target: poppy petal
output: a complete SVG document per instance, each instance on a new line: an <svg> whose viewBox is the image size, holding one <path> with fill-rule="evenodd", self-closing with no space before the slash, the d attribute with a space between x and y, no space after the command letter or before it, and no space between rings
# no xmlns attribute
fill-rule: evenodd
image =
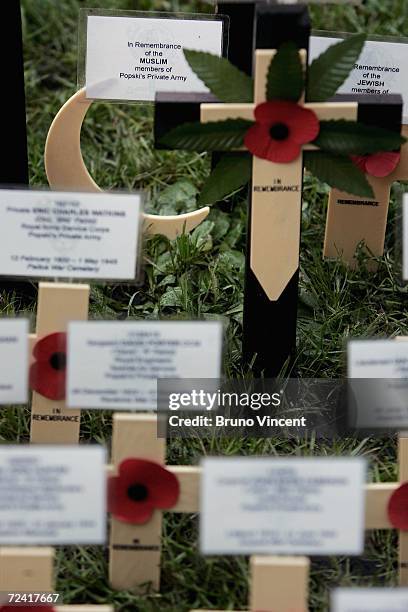
<svg viewBox="0 0 408 612"><path fill-rule="evenodd" d="M286 139L288 140L282 141L273 141L272 139L268 149L266 160L267 159L272 162L279 163L289 163L294 161L300 156L301 152L301 146L290 138Z"/></svg>
<svg viewBox="0 0 408 612"><path fill-rule="evenodd" d="M392 525L397 529L404 531L408 531L408 483L404 483L394 492L389 501L387 510L389 519Z"/></svg>
<svg viewBox="0 0 408 612"><path fill-rule="evenodd" d="M401 155L399 152L381 152L368 156L366 160L366 172L372 176L382 178L387 176L393 172L398 165L400 161Z"/></svg>
<svg viewBox="0 0 408 612"><path fill-rule="evenodd" d="M255 156L263 159L267 159L268 151L269 146L271 142L271 138L269 134L269 130L268 126L257 123L250 128L247 132L244 139L244 144L249 151Z"/></svg>
<svg viewBox="0 0 408 612"><path fill-rule="evenodd" d="M293 102L276 100L259 104L255 109L254 115L256 120L258 123L270 125L281 122L285 123L290 119L300 106Z"/></svg>
<svg viewBox="0 0 408 612"><path fill-rule="evenodd" d="M350 156L353 162L363 173L367 173L366 167L367 157L368 156L351 155L353 156Z"/></svg>
<svg viewBox="0 0 408 612"><path fill-rule="evenodd" d="M38 361L43 361L49 360L54 353L66 353L67 349L67 338L66 333L62 332L58 332L46 336L39 340L36 344L33 350L33 357Z"/></svg>
<svg viewBox="0 0 408 612"><path fill-rule="evenodd" d="M179 497L180 491L179 481L175 475L160 465L152 462L150 465L146 466L146 473L149 483L148 487L149 487L150 498L154 507L161 509L169 509L176 505Z"/></svg>
<svg viewBox="0 0 408 612"><path fill-rule="evenodd" d="M296 105L295 108L287 121L288 126L290 130L290 138L299 144L306 144L316 139L319 133L320 129L320 123L318 118L312 110Z"/></svg>
<svg viewBox="0 0 408 612"><path fill-rule="evenodd" d="M56 370L50 365L49 361L37 361L30 366L29 380L30 388L50 400L59 401L64 399L66 394L66 375L65 370Z"/></svg>
<svg viewBox="0 0 408 612"><path fill-rule="evenodd" d="M267 128L261 124L256 124L249 129L244 140L245 145L254 156L277 163L288 163L293 161L298 158L301 152L301 146L292 140L290 137L281 141L272 139Z"/></svg>

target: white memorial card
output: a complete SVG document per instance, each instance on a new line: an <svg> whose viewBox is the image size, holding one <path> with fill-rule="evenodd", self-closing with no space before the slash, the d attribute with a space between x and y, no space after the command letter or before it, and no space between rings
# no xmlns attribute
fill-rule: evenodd
<svg viewBox="0 0 408 612"><path fill-rule="evenodd" d="M98 446L44 446L0 446L0 545L62 545L103 544L106 538L106 457L105 448Z"/></svg>
<svg viewBox="0 0 408 612"><path fill-rule="evenodd" d="M408 391L408 341L388 339L373 340L353 340L348 343L348 363L349 411L352 418L350 424L360 428L405 429L408 425L408 405L406 399Z"/></svg>
<svg viewBox="0 0 408 612"><path fill-rule="evenodd" d="M367 40L358 61L343 85L339 89L337 93L344 94L401 94L404 102L403 123L408 125L408 43L393 41L388 41ZM330 46L342 40L341 38L315 35L311 37L310 42L309 62L310 63Z"/></svg>
<svg viewBox="0 0 408 612"><path fill-rule="evenodd" d="M67 405L72 408L116 409L127 410L151 410L157 408L157 380L161 378L219 378L221 366L223 329L221 323L214 321L205 322L163 321L133 321L129 322L74 322L69 325L68 334L67 395Z"/></svg>
<svg viewBox="0 0 408 612"><path fill-rule="evenodd" d="M133 280L136 274L141 218L141 194L85 193L55 192L23 190L0 190L0 275L33 278L53 278L119 280Z"/></svg>
<svg viewBox="0 0 408 612"><path fill-rule="evenodd" d="M203 473L201 491L200 537L202 554L213 555L279 554L334 555L339 554L356 555L362 553L364 542L364 515L366 464L363 458L253 458L232 457L228 458L208 458L203 461Z"/></svg>
<svg viewBox="0 0 408 612"><path fill-rule="evenodd" d="M333 591L331 599L331 612L406 612L408 609L408 588L341 588Z"/></svg>
<svg viewBox="0 0 408 612"><path fill-rule="evenodd" d="M134 12L133 16L103 15L87 15L85 84L87 98L94 99L140 101L154 101L156 92L178 92L182 93L201 92L208 92L207 88L191 69L184 56L183 49L202 51L221 56L223 49L224 23L222 19L202 15L198 16L186 15L183 19L164 15L149 17Z"/></svg>
<svg viewBox="0 0 408 612"><path fill-rule="evenodd" d="M0 318L0 405L25 404L28 400L28 358L29 348L28 341L29 327L28 320L24 319Z"/></svg>

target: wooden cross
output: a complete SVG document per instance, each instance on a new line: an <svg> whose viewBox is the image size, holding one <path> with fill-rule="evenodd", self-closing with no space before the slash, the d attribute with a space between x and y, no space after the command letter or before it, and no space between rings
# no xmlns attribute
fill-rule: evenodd
<svg viewBox="0 0 408 612"><path fill-rule="evenodd" d="M56 593L54 573L54 550L48 547L40 548L8 548L0 548L0 590L3 595L9 593ZM47 604L57 612L114 612L113 607L102 605L61 605Z"/></svg>
<svg viewBox="0 0 408 612"><path fill-rule="evenodd" d="M160 587L160 568L162 524L162 512L155 512L150 522L143 525L133 525L111 518L109 576L111 585L118 590L137 590L148 582L157 592ZM111 460L115 473L122 460L131 457L136 457L164 464L166 444L165 439L157 439L157 421L155 415L115 413L113 419Z"/></svg>
<svg viewBox="0 0 408 612"><path fill-rule="evenodd" d="M50 282L39 283L36 334L30 337L30 355L36 342L36 341L50 334L58 332L66 332L68 324L71 320L76 321L88 319L88 314L90 287L85 284L51 283ZM74 444L79 442L80 422L80 410L66 408L65 400L57 401L47 399L34 391L32 400L31 421L31 442L41 444Z"/></svg>
<svg viewBox="0 0 408 612"><path fill-rule="evenodd" d="M110 535L110 562L109 575L111 584L115 589L139 591L141 586L148 584L158 591L160 587L161 541L162 531L162 512L156 511L150 521L143 525L131 525L120 521L112 517ZM116 473L119 465L125 458L134 457L165 464L166 440L157 438L157 420L156 415L115 413L113 417L111 468L110 474ZM175 474L179 480L181 492L177 505L171 510L175 512L195 512L190 508L197 508L198 498L196 468L188 466L169 466L169 470Z"/></svg>
<svg viewBox="0 0 408 612"><path fill-rule="evenodd" d="M389 176L382 178L366 176L374 191L374 198L365 198L352 195L335 189L331 190L329 197L324 246L324 256L328 258L340 258L351 267L355 268L358 262L355 256L358 245L363 242L369 254L379 258L383 255L391 187L395 181L408 180L408 142L401 149L401 159L399 165ZM394 125L377 125L389 129L396 128L395 114L390 107L386 109L381 105L378 110L378 121L392 122L394 114ZM369 269L377 269L376 262L371 261L367 263ZM408 126L403 126L402 135L408 138ZM383 102L387 100L383 98ZM364 121L364 117L360 118Z"/></svg>
<svg viewBox="0 0 408 612"><path fill-rule="evenodd" d="M253 612L308 612L308 590L310 566L309 558L301 557L253 556L250 560L250 587L249 610ZM198 610L195 612L212 612L208 610ZM214 612L223 612L219 610Z"/></svg>
<svg viewBox="0 0 408 612"><path fill-rule="evenodd" d="M249 209L249 231L247 239L247 266L244 305L244 330L243 349L245 362L253 364L254 375L264 374L267 378L277 376L294 351L296 343L296 333L303 170L302 156L290 164L277 164L254 157L253 162L252 191ZM255 54L255 87L253 104L230 104L202 103L200 120L204 123L238 118L253 120L255 106L265 101L268 68L275 52L274 48L287 41L294 41L300 49L305 63L310 31L307 9L303 6L283 6L258 4L256 11L256 40L259 47ZM304 104L316 113L319 119L340 119L357 120L359 109L358 102L338 102ZM170 109L174 110L174 101L168 93L165 97L158 97L159 102L156 106L157 138L174 126L178 119L184 115L181 102L173 115L173 120L169 121ZM190 107L190 117L182 119L179 123L191 120L192 111Z"/></svg>
<svg viewBox="0 0 408 612"><path fill-rule="evenodd" d="M111 522L110 547L110 582L115 589L139 591L142 586L150 583L155 590L159 590L161 553L162 511L156 511L149 522L141 526L124 523L112 517ZM116 413L113 418L112 451L112 464L109 468L109 475L116 473L119 465L124 459L131 458L147 459L165 465L165 440L157 438L157 421L154 415L139 414L137 415ZM391 497L401 484L408 481L408 438L401 437L399 453L399 474L400 482L366 484L365 489L366 501L365 530L382 529L394 529L388 517L387 507ZM266 572L273 577L273 590L275 601L287 602L287 608L283 607L278 608L279 612L287 612L304 609L296 607L300 601L306 602L307 598L302 587L304 576L298 566L284 556L266 563ZM178 478L180 487L180 496L177 504L168 512L196 514L200 511L200 500L199 495L202 470L199 466L166 466ZM408 585L408 533L400 531L400 583L404 586ZM293 589L293 600L287 588L287 580L282 580L280 572L293 575L290 579L297 587ZM268 606L259 608L260 601L256 600L257 609L268 610ZM302 560L303 572L307 568Z"/></svg>

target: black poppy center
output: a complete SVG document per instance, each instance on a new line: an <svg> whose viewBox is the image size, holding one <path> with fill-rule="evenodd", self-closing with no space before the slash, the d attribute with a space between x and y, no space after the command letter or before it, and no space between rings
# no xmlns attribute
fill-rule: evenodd
<svg viewBox="0 0 408 612"><path fill-rule="evenodd" d="M49 361L52 368L58 371L65 370L66 368L66 354L63 352L56 352L51 355L51 356Z"/></svg>
<svg viewBox="0 0 408 612"><path fill-rule="evenodd" d="M129 486L127 493L129 498L133 501L137 502L141 502L146 500L148 496L148 489L144 484L136 483Z"/></svg>
<svg viewBox="0 0 408 612"><path fill-rule="evenodd" d="M285 140L289 135L289 128L283 123L277 123L273 125L272 125L270 129L270 135L272 139L280 141L281 140Z"/></svg>

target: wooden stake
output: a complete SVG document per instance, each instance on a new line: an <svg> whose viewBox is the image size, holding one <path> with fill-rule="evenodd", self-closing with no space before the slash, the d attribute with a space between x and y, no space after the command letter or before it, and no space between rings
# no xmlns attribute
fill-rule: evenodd
<svg viewBox="0 0 408 612"><path fill-rule="evenodd" d="M251 612L255 612L259 610L279 610L279 612L308 612L308 588L310 565L310 560L304 557L296 557L256 556L251 558L251 585L250 608Z"/></svg>
<svg viewBox="0 0 408 612"><path fill-rule="evenodd" d="M310 565L310 560L304 557L253 556L250 560L250 573L251 577L250 590L250 600L249 604L251 612L266 612L270 611L285 612L308 612L308 588ZM195 612L211 612L207 610L199 610Z"/></svg>
<svg viewBox="0 0 408 612"><path fill-rule="evenodd" d="M162 529L162 512L156 511L150 521L144 525L131 525L119 521L112 517L110 539L110 564L109 571L110 581L114 589L138 591L144 585L148 584L157 591L160 587L161 539ZM112 462L116 472L120 463L127 458L136 457L164 464L166 447L165 440L157 438L157 421L156 416L143 414L118 414L113 416L112 451Z"/></svg>
<svg viewBox="0 0 408 612"><path fill-rule="evenodd" d="M39 283L36 340L56 332L63 332L67 330L67 326L70 321L86 320L88 315L90 287L85 285L61 284L49 283ZM31 442L39 444L74 444L79 441L80 419L80 411L66 408L65 401L53 401L43 397L37 393L33 391L31 422Z"/></svg>
<svg viewBox="0 0 408 612"><path fill-rule="evenodd" d="M54 568L54 548L25 548L21 547L15 548L9 547L0 549L0 590L4 593L55 593ZM114 612L113 607L108 605L60 605L53 608L58 612Z"/></svg>
<svg viewBox="0 0 408 612"><path fill-rule="evenodd" d="M54 581L54 550L51 548L20 548L9 547L5 548L0 548L0 591L4 592L8 591L13 592L54 592L55 588Z"/></svg>
<svg viewBox="0 0 408 612"><path fill-rule="evenodd" d="M374 198L365 198L348 194L335 189L331 190L329 198L324 245L324 257L331 258L340 258L352 268L356 267L358 262L355 257L356 250L359 244L364 242L368 252L377 257L383 256L391 187L393 183L399 180L408 180L408 143L401 148L401 162L394 172L385 178L367 177L374 191ZM373 270L377 267L375 262L369 262L368 268ZM408 126L404 126L402 132L404 136L408 137ZM396 107L391 105L388 111L395 113ZM388 110L379 106L377 111L381 112Z"/></svg>

